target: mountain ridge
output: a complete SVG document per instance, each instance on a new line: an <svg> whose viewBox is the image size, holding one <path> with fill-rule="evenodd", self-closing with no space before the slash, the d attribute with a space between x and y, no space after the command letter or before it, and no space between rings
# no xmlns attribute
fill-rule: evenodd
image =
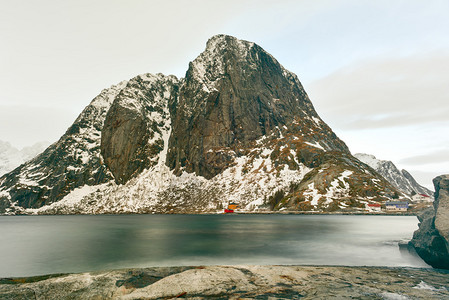
<svg viewBox="0 0 449 300"><path fill-rule="evenodd" d="M373 155L361 153L357 153L353 155L363 162L367 164L378 172L394 186L403 192L409 195L416 193L424 194L432 197L434 193L430 190L420 185L416 181L410 173L404 169L400 170L395 166L393 162L385 160L378 159Z"/></svg>
<svg viewBox="0 0 449 300"><path fill-rule="evenodd" d="M318 115L297 76L280 65L277 60L256 44L225 35L216 35L208 41L205 49L189 66L185 78L179 79L173 76L143 74L105 90L91 102L58 142L52 145L33 161L0 178L0 213L41 213L54 214L77 213L185 213L216 212L232 201L240 204L242 211L264 210L361 211L368 202L382 202L398 195L398 191L370 167L352 156L347 146ZM21 179L33 179L35 184L30 183Z"/></svg>

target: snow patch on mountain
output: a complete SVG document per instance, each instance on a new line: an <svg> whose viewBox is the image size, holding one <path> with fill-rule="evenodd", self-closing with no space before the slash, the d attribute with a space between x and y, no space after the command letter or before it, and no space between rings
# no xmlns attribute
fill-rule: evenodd
<svg viewBox="0 0 449 300"><path fill-rule="evenodd" d="M343 172L342 171L341 176L340 176L332 181L328 189L328 191L325 195L326 200L326 204L330 203L332 198L336 197L337 194L345 197L349 196L350 188L349 184L348 183L345 179L350 177L353 173L352 171L347 170Z"/></svg>
<svg viewBox="0 0 449 300"><path fill-rule="evenodd" d="M426 188L418 184L414 178L405 170L400 171L391 161L377 159L374 155L367 154L361 153L357 153L353 156L368 165L375 170L386 179L390 183L401 191L409 195L413 193L421 193L426 195L433 196L433 192Z"/></svg>
<svg viewBox="0 0 449 300"><path fill-rule="evenodd" d="M80 213L87 214L110 213L147 213L212 212L219 212L230 202L238 203L243 211L254 211L264 204L273 191L287 189L292 182L299 182L311 170L301 164L297 170L292 170L286 165L276 169L270 158L272 150L261 147L253 150L253 154L235 157L234 165L210 180L192 173L183 172L180 176L176 176L165 164L164 152L168 144L167 137L164 141L164 150L160 153L158 165L144 171L124 184L117 184L112 180L108 183L95 186L87 186L74 190L61 201L36 209L27 209L26 213L39 214L67 214Z"/></svg>
<svg viewBox="0 0 449 300"><path fill-rule="evenodd" d="M94 186L84 186L74 190L61 201L36 209L27 209L25 213L38 214L70 214L79 213L86 214L119 213L191 213L200 212L219 213L230 202L238 203L242 211L254 211L266 209L267 199L277 191L286 191L294 184L299 182L312 170L299 162L296 169L292 169L286 164L276 166L270 157L273 150L261 145L254 149L247 155L235 156L233 165L221 173L209 180L192 173L182 172L181 176L176 176L164 163L164 151L160 153L158 164L144 171L124 184L117 184L112 180L107 183ZM354 171L344 170L330 184L325 193L319 191L311 182L303 195L312 206L312 210L318 210L318 206L326 206L334 201L349 196L350 192L349 179ZM164 149L167 147L167 139L164 139ZM339 207L346 208L346 204L342 202ZM267 140L267 136L259 140Z"/></svg>
<svg viewBox="0 0 449 300"><path fill-rule="evenodd" d="M324 151L326 151L324 147L323 147L317 142L313 143L309 142L304 142L309 145L320 149Z"/></svg>

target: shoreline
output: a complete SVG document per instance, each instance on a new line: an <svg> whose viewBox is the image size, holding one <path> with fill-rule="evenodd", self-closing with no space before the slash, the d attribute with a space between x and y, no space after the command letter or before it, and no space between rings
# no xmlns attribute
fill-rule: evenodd
<svg viewBox="0 0 449 300"><path fill-rule="evenodd" d="M331 297L369 299L430 299L449 299L449 270L425 268L398 267L338 266L252 265L254 266L239 265L235 266L204 266L137 268L66 274L56 274L28 277L0 278L0 299L70 299L74 298L125 299L158 299L183 298L206 299L267 299L271 297L285 299L322 299Z"/></svg>
<svg viewBox="0 0 449 300"><path fill-rule="evenodd" d="M252 211L250 212L238 211L233 213L215 212L204 212L182 213L114 213L92 214L15 214L11 215L9 214L0 214L0 217L12 216L81 216L106 216L133 215L356 215L379 216L418 216L419 212L328 212L294 211L275 211L277 212L264 211L256 212Z"/></svg>

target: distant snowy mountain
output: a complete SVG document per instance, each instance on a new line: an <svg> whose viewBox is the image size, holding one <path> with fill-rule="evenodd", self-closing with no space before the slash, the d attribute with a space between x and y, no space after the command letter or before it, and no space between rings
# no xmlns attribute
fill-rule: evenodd
<svg viewBox="0 0 449 300"><path fill-rule="evenodd" d="M411 174L405 170L400 170L390 161L377 159L374 155L359 153L354 154L354 156L361 161L367 164L374 169L393 185L401 191L409 195L413 193L425 194L431 196L433 196L434 193L430 190L418 184Z"/></svg>
<svg viewBox="0 0 449 300"><path fill-rule="evenodd" d="M1 176L11 171L27 161L33 158L44 150L49 144L48 142L40 142L28 147L26 147L21 150L19 150L11 145L9 142L1 141L0 139L0 176Z"/></svg>
<svg viewBox="0 0 449 300"><path fill-rule="evenodd" d="M62 137L34 159L0 178L0 213L88 214L109 213L182 213L219 212L230 202L237 202L242 210L353 211L363 210L366 204L372 202L385 202L401 193L370 167L353 157L346 145L318 115L297 76L284 68L276 59L256 44L224 35L216 35L207 42L205 51L189 64L185 79L161 74L143 74L104 90L89 104Z"/></svg>

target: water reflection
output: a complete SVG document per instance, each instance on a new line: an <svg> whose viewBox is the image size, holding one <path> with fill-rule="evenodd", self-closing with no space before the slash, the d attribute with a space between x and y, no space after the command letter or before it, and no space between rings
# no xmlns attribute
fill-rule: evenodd
<svg viewBox="0 0 449 300"><path fill-rule="evenodd" d="M127 267L213 264L299 264L404 266L423 267L427 266L420 258L398 247L398 241L410 239L417 226L417 217L376 216L242 215L108 215L104 216L26 216L0 217L0 276L21 276L63 272L78 272Z"/></svg>

